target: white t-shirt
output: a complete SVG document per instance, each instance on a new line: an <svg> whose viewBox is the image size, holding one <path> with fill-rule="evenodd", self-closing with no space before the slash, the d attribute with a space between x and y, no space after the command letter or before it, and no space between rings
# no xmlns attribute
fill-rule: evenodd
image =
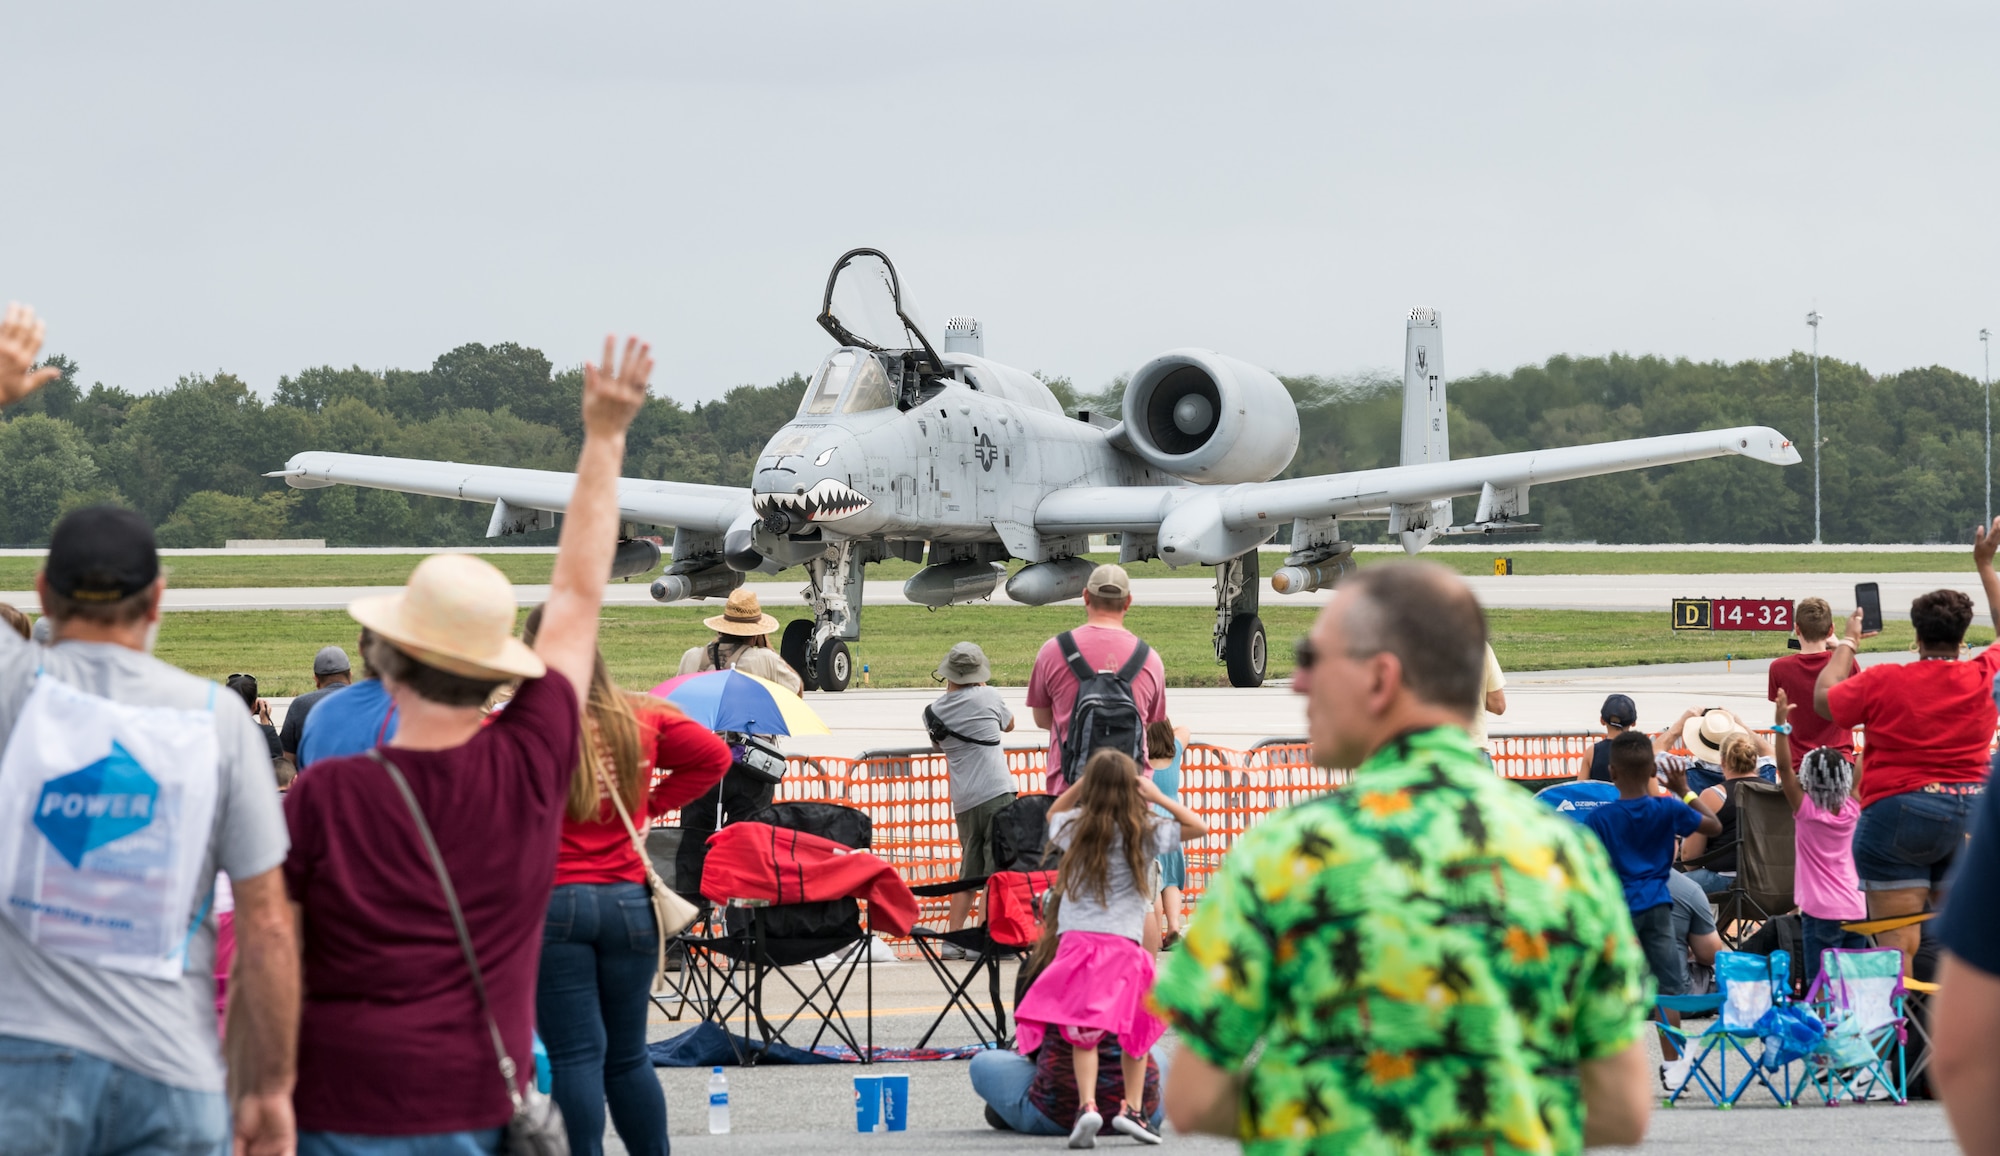
<svg viewBox="0 0 2000 1156"><path fill-rule="evenodd" d="M1486 696L1497 690L1505 689L1506 679L1492 648L1489 643L1485 648L1484 658L1485 666L1480 701L1472 715L1468 731L1475 745L1490 752L1491 743L1487 731L1487 712L1485 708Z"/></svg>
<svg viewBox="0 0 2000 1156"><path fill-rule="evenodd" d="M1101 900L1092 892L1062 895L1058 916L1058 932L1085 931L1116 935L1142 943L1145 916L1152 906L1152 898L1134 878L1123 851L1122 837L1114 833L1106 858L1108 876L1106 894ZM1180 826L1176 819L1148 813L1150 844L1144 851L1145 860L1158 859L1179 844ZM1048 837L1052 844L1068 852L1074 837L1079 811L1073 808L1050 819Z"/></svg>
<svg viewBox="0 0 2000 1156"><path fill-rule="evenodd" d="M200 891L195 904L207 912L189 941L184 974L174 982L97 968L74 957L47 952L28 941L10 918L0 919L0 1034L70 1046L169 1085L203 1091L221 1091L224 1077L216 1029L214 977L215 917L208 889ZM68 642L45 648L0 629L0 746L9 739L35 681L37 668L71 687L124 704L213 711L219 746L220 778L208 848L199 879L214 879L219 870L237 879L253 878L281 865L288 848L288 837L266 742L239 696L150 656L115 644Z"/></svg>

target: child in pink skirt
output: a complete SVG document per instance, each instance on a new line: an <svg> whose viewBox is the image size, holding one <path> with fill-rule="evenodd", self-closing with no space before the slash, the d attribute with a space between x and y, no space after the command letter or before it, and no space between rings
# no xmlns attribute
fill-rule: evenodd
<svg viewBox="0 0 2000 1156"><path fill-rule="evenodd" d="M1164 1024L1144 1008L1155 977L1152 956L1142 945L1143 926L1153 898L1145 889L1153 860L1185 841L1205 836L1207 827L1193 811L1162 794L1127 755L1102 749L1090 757L1079 776L1050 809L1049 842L1065 851L1055 887L1059 896L1057 953L1017 1007L1018 1050L1032 1056L1052 1027L1071 1049L1077 1085L1088 1096L1097 1085L1098 1045L1107 1034L1117 1036L1125 1088L1143 1087L1147 1052L1164 1032ZM1092 1148L1105 1120L1093 1100L1083 1102L1068 1140L1070 1148ZM1112 1120L1113 1129L1146 1143L1158 1144L1162 1137L1129 1101ZM1168 814L1154 813L1147 804L1159 806Z"/></svg>

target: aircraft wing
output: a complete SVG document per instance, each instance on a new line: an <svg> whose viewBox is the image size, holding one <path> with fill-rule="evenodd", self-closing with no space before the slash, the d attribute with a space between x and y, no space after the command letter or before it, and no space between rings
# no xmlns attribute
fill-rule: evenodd
<svg viewBox="0 0 2000 1156"><path fill-rule="evenodd" d="M1174 564L1216 564L1264 541L1289 519L1357 515L1408 508L1410 522L1422 525L1429 504L1459 496L1481 494L1482 517L1513 518L1525 513L1527 486L1737 454L1777 465L1797 464L1801 456L1789 440L1769 426L1724 429L1258 483L1207 486L1079 487L1052 492L1036 509L1035 529L1044 534L1130 532L1158 534L1162 555Z"/></svg>
<svg viewBox="0 0 2000 1156"><path fill-rule="evenodd" d="M297 454L282 469L266 476L281 477L293 488L311 489L340 484L495 504L494 535L511 516L524 519L516 528L536 528L535 513L564 511L574 487L574 473L314 451ZM619 508L625 520L719 535L751 507L749 489L689 483L621 478L618 484Z"/></svg>

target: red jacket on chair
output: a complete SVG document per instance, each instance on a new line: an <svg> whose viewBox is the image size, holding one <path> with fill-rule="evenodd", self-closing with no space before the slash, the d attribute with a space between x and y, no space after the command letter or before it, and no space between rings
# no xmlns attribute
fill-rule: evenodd
<svg viewBox="0 0 2000 1156"><path fill-rule="evenodd" d="M889 864L874 855L810 833L754 822L740 822L724 827L708 838L701 888L703 896L719 904L732 899L761 899L781 904L851 898L868 901L870 929L894 936L907 935L916 921L918 909L914 895Z"/></svg>

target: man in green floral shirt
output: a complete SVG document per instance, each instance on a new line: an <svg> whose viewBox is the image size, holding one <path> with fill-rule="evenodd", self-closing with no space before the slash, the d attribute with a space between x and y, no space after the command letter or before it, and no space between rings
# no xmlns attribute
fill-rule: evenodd
<svg viewBox="0 0 2000 1156"><path fill-rule="evenodd" d="M1152 997L1181 1040L1165 1099L1175 1127L1241 1137L1249 1153L1575 1153L1588 1144L1635 1144L1642 1138L1652 1096L1643 1033L1652 993L1617 878L1592 835L1493 774L1463 728L1479 704L1486 633L1482 609L1463 583L1438 566L1408 563L1370 567L1341 585L1301 648L1293 688L1306 696L1316 762L1355 771L1349 786L1271 816L1240 840L1210 881L1179 951L1167 961Z"/></svg>

